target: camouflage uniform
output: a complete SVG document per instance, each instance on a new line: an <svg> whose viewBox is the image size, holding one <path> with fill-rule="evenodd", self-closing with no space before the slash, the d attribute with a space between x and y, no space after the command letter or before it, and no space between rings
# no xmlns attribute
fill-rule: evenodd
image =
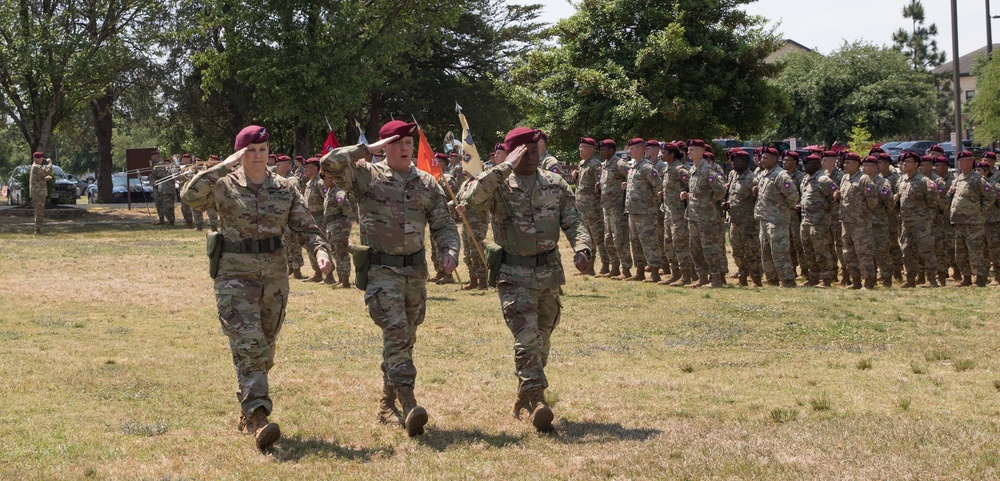
<svg viewBox="0 0 1000 481"><path fill-rule="evenodd" d="M836 207L833 195L838 188L824 170L820 169L811 176L806 176L801 183L801 238L803 246L804 265L808 271L809 285L816 285L819 280L830 281L836 276L836 259L832 250L833 240L831 226L832 214Z"/></svg>
<svg viewBox="0 0 1000 481"><path fill-rule="evenodd" d="M51 161L45 164L32 163L30 168L29 177L29 195L32 201L34 221L34 229L35 233L40 233L45 210L45 203L48 196L47 182L46 177L51 175L52 169Z"/></svg>
<svg viewBox="0 0 1000 481"><path fill-rule="evenodd" d="M754 217L754 212L757 196L756 190L758 181L753 172L749 168L741 174L734 170L730 171L728 180L726 201L729 205L730 232L730 242L738 272L742 283L748 275L756 280L762 275L761 253L759 234L760 225Z"/></svg>
<svg viewBox="0 0 1000 481"><path fill-rule="evenodd" d="M884 286L890 286L895 269L890 251L891 244L889 231L890 213L895 211L894 194L888 180L877 174L872 179L874 190L877 194L878 202L871 211L872 237L874 248L874 261L879 273L879 277Z"/></svg>
<svg viewBox="0 0 1000 481"><path fill-rule="evenodd" d="M261 406L269 415L273 407L268 391L268 372L274 364L275 341L285 318L289 290L285 254L280 246L275 251L255 253L224 249L214 287L221 326L229 339L239 384L238 396L243 412L248 415ZM196 175L182 190L182 201L196 209L213 208L220 213L222 220L222 233L227 244L278 239L287 228L305 237L309 248L322 257L329 259L329 247L297 191L286 179L269 173L261 186L254 186L246 177L242 168L231 172L227 166L220 164Z"/></svg>
<svg viewBox="0 0 1000 481"><path fill-rule="evenodd" d="M559 322L561 309L560 288L565 282L558 246L560 228L578 252L590 249L591 241L576 209L573 195L564 180L556 174L539 169L533 179L515 175L511 164L503 163L477 177L464 192L464 201L472 207L491 212L494 238L504 251L504 260L499 273L497 287L504 319L514 338L515 367L521 393L537 388L546 389L548 384L544 371L549 355L551 334Z"/></svg>
<svg viewBox="0 0 1000 481"><path fill-rule="evenodd" d="M891 267L894 277L898 277L901 273L902 267L902 251L900 245L901 222L900 213L898 202L896 202L893 209L888 212L888 225L889 251L891 259ZM885 178L894 195L899 193L899 183L900 175L895 168L891 167Z"/></svg>
<svg viewBox="0 0 1000 481"><path fill-rule="evenodd" d="M188 205L182 202L181 205L182 214L188 226L195 225L199 231L203 228L204 221L203 212L197 209L193 209ZM200 169L197 167L191 167L182 173L178 180L183 190L183 186L190 182Z"/></svg>
<svg viewBox="0 0 1000 481"><path fill-rule="evenodd" d="M612 265L619 265L623 269L631 269L633 262L629 247L630 247L628 220L624 212L624 201L625 193L621 186L622 182L626 181L628 170L624 161L617 157L602 162L598 177L601 204L604 216L605 234L604 242Z"/></svg>
<svg viewBox="0 0 1000 481"><path fill-rule="evenodd" d="M348 249L351 231L354 208L346 191L336 186L328 189L324 199L323 220L327 240L330 244L336 266L337 277L342 281L349 278L351 262Z"/></svg>
<svg viewBox="0 0 1000 481"><path fill-rule="evenodd" d="M658 217L658 195L662 188L662 182L652 163L643 158L638 160L628 173L627 187L625 201L625 209L628 214L629 230L633 258L637 267L637 276L641 277L644 273L639 266L650 266L656 269L662 264L661 248L662 238L656 235L656 217Z"/></svg>
<svg viewBox="0 0 1000 481"><path fill-rule="evenodd" d="M323 221L324 201L324 187L323 182L318 174L312 179L306 178L305 188L302 195L309 211L317 221L320 230L325 233L325 225L319 224ZM314 251L307 251L311 267L318 276L320 271ZM301 238L300 243L305 244Z"/></svg>
<svg viewBox="0 0 1000 481"><path fill-rule="evenodd" d="M603 265L610 265L611 261L605 241L606 236L604 218L601 206L601 194L597 187L599 173L601 169L601 161L595 156L580 163L576 195L576 205L586 228L591 238L594 242Z"/></svg>
<svg viewBox="0 0 1000 481"><path fill-rule="evenodd" d="M1000 189L998 189L999 184L995 181L995 175L992 175L984 180L994 195L992 199L988 197L984 199L984 227L985 233L984 256L988 268L992 263L992 272L995 280L1000 284Z"/></svg>
<svg viewBox="0 0 1000 481"><path fill-rule="evenodd" d="M283 235L283 242L285 246L287 262L290 269L296 270L302 268L304 264L302 253L302 246L297 235L288 229ZM288 178L290 185L294 188L301 194L300 179L290 174Z"/></svg>
<svg viewBox="0 0 1000 481"><path fill-rule="evenodd" d="M848 272L855 281L856 287L860 287L859 282L864 279L866 284L876 278L876 273L873 254L874 246L872 235L872 212L879 200L873 181L860 170L851 175L845 174L840 185L840 218L842 226L843 254Z"/></svg>
<svg viewBox="0 0 1000 481"><path fill-rule="evenodd" d="M956 265L956 252L955 229L950 218L950 200L948 192L955 181L955 176L950 172L942 178L934 173L930 178L936 183L939 196L939 208L935 213L935 250L937 261L937 271L939 279L947 277L949 267Z"/></svg>
<svg viewBox="0 0 1000 481"><path fill-rule="evenodd" d="M760 239L763 271L772 283L778 281L795 283L795 271L791 259L790 230L791 212L799 202L798 188L793 185L791 177L780 166L776 166L759 177L758 196L753 215L760 223Z"/></svg>
<svg viewBox="0 0 1000 481"><path fill-rule="evenodd" d="M670 265L676 265L676 255L673 250L672 240L665 225L665 216L661 214L664 212L663 202L659 197L654 199L657 206L657 211L655 215L657 223L656 235L660 246L662 258L662 267L665 274L669 273ZM661 183L668 166L666 162L661 159L657 159L653 165ZM662 195L662 184L661 189L660 195Z"/></svg>
<svg viewBox="0 0 1000 481"><path fill-rule="evenodd" d="M706 160L693 167L688 180L688 199L686 213L688 224L690 248L695 268L702 282L710 275L718 278L720 282L727 267L725 245L719 243L720 233L724 236L724 223L720 210L720 203L725 197L725 179L718 174Z"/></svg>
<svg viewBox="0 0 1000 481"><path fill-rule="evenodd" d="M156 181L170 176L175 170L175 166L170 162L163 158L160 163L156 164L153 168L149 177L152 184L156 186L154 194L155 204L160 224L165 220L171 225L175 223L175 215L174 202L177 194L174 181L169 181L161 183L157 186Z"/></svg>
<svg viewBox="0 0 1000 481"><path fill-rule="evenodd" d="M447 191L450 188L453 194L458 192L459 182L455 179L460 179L463 177L456 177L449 173L443 173L437 181L441 189L442 200L446 205L448 210L449 216L456 225L456 231L461 233L459 227L462 223L459 215L455 209L455 205ZM431 254L432 264L437 274L444 276L444 270L443 259L438 246L431 242ZM459 163L458 173L464 176L464 171ZM450 172L455 170L449 168ZM464 236L460 235L460 239Z"/></svg>
<svg viewBox="0 0 1000 481"><path fill-rule="evenodd" d="M370 237L372 253L368 284L364 296L371 318L383 332L383 360L381 365L384 386L412 387L417 376L412 357L417 327L423 322L426 308L426 280L428 275L424 249L425 227L429 225L433 240L444 253L457 259L459 240L454 221L450 218L441 188L432 176L412 167L406 173L395 172L386 161L362 166L355 162L367 157L367 150L360 146L349 146L332 150L321 164L324 175L332 178L335 184L353 195L359 204L361 229Z"/></svg>
<svg viewBox="0 0 1000 481"><path fill-rule="evenodd" d="M847 270L843 254L842 229L840 223L839 201L834 200L835 207L832 212L831 221L831 228L833 240L832 246L834 255L840 266L840 274L846 278L847 274ZM827 172L828 177L830 177L838 188L841 184L845 173L840 168L834 168L832 172Z"/></svg>
<svg viewBox="0 0 1000 481"><path fill-rule="evenodd" d="M978 172L972 171L967 174L959 173L956 177L952 189L948 191L951 198L950 211L950 219L955 228L956 261L963 275L969 281L972 275L985 277L989 274L983 255L983 246L985 242L985 237L983 207L988 201L995 199L996 195L991 186L987 184Z"/></svg>
<svg viewBox="0 0 1000 481"><path fill-rule="evenodd" d="M934 182L919 172L901 177L899 183L899 203L901 222L901 232L900 241L908 282L917 275L921 265L923 265L927 276L934 278L937 262L934 250L934 240L933 215L939 204L937 187Z"/></svg>
<svg viewBox="0 0 1000 481"><path fill-rule="evenodd" d="M555 173L565 180L567 175L557 158L547 151L545 151L541 156L538 167L539 169Z"/></svg>
<svg viewBox="0 0 1000 481"><path fill-rule="evenodd" d="M790 240L792 248L790 252L792 259L792 263L794 267L799 267L800 271L805 269L806 263L802 261L804 255L802 246L801 233L801 215L798 209L791 209L790 232ZM798 169L794 169L788 173L792 179L793 185L797 188L800 199L802 194L801 189L802 182L805 177L805 173ZM802 275L807 277L807 273L803 271Z"/></svg>
<svg viewBox="0 0 1000 481"><path fill-rule="evenodd" d="M480 279L479 289L486 289L487 268L475 244L472 243L474 238L480 249L484 247L487 234L489 217L487 213L477 209L467 208L463 214L470 227L463 226L461 242L463 251L463 261L469 269L470 278ZM472 181L468 178L456 194L461 203L462 192Z"/></svg>
<svg viewBox="0 0 1000 481"><path fill-rule="evenodd" d="M666 166L662 175L662 180L663 203L661 209L664 215L664 235L665 241L671 244L671 250L677 261L672 261L671 270L676 278L678 271L688 276L694 271L694 262L691 254L689 229L686 217L686 206L688 202L680 198L680 194L688 190L689 173L682 160L676 160Z"/></svg>

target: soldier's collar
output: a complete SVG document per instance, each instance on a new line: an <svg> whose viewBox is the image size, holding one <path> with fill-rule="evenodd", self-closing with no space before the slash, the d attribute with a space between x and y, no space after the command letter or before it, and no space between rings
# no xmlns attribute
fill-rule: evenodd
<svg viewBox="0 0 1000 481"><path fill-rule="evenodd" d="M244 188L248 188L248 180L244 169L240 168L242 169L237 169L234 173L237 184ZM266 169L266 175L262 187L267 188L272 188L276 186L274 182L274 175L277 175Z"/></svg>

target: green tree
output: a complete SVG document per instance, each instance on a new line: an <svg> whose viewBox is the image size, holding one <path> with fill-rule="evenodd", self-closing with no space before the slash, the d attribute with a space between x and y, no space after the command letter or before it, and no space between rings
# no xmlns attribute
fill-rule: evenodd
<svg viewBox="0 0 1000 481"><path fill-rule="evenodd" d="M863 117L858 117L856 120L854 125L851 130L848 149L865 157L874 145L874 139L872 139L871 135L863 126L865 122Z"/></svg>
<svg viewBox="0 0 1000 481"><path fill-rule="evenodd" d="M912 0L903 9L903 17L912 20L912 27L910 31L901 28L892 35L893 48L904 53L910 59L913 69L922 71L939 66L944 63L946 56L945 52L939 52L937 43L934 37L939 33L936 24L924 25L925 19L925 12L921 0Z"/></svg>
<svg viewBox="0 0 1000 481"><path fill-rule="evenodd" d="M659 138L711 137L725 135L752 137L769 128L771 114L784 108L779 91L765 80L775 75L780 68L763 60L779 46L780 38L764 26L765 20L737 8L749 0L677 0L669 3L647 0L582 0L576 13L553 27L559 42L555 45L542 45L527 54L512 72L512 84L508 92L526 114L523 122L549 131L553 148L564 154L574 151L578 135L623 139L637 135Z"/></svg>
<svg viewBox="0 0 1000 481"><path fill-rule="evenodd" d="M932 131L934 118L926 113L933 111L935 99L934 77L928 72L913 70L904 54L889 48L858 42L846 44L826 57L805 52L792 54L784 59L785 67L773 83L785 93L790 103L789 111L779 117L779 135L783 137L799 137L831 145L837 140L847 139L858 118L863 118L861 126L875 138L884 138L903 135L921 135Z"/></svg>
<svg viewBox="0 0 1000 481"><path fill-rule="evenodd" d="M966 104L968 111L968 121L975 126L974 142L980 146L986 146L1000 140L1000 57L987 58L984 56L974 67L973 72L976 76L976 96Z"/></svg>

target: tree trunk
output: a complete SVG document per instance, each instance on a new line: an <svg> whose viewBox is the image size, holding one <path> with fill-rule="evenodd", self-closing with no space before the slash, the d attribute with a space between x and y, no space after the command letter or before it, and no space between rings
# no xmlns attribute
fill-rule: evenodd
<svg viewBox="0 0 1000 481"><path fill-rule="evenodd" d="M293 136L293 147L296 155L300 155L308 159L314 152L311 151L310 140L310 122L300 120L297 116L293 118L294 125Z"/></svg>
<svg viewBox="0 0 1000 481"><path fill-rule="evenodd" d="M365 127L366 133L366 138L371 142L377 141L379 131L381 126L380 122L385 106L385 100L384 95L380 92L374 92L370 94L370 100L368 114L368 121Z"/></svg>
<svg viewBox="0 0 1000 481"><path fill-rule="evenodd" d="M101 96L91 102L92 112L94 116L98 156L98 170L97 175L98 197L100 203L112 203L112 182L111 178L113 170L112 147L112 134L113 124L112 113L113 95L109 89Z"/></svg>

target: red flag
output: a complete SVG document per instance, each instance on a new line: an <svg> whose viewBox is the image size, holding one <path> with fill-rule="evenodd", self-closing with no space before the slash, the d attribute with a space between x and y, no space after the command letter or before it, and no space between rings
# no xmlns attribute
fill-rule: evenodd
<svg viewBox="0 0 1000 481"><path fill-rule="evenodd" d="M327 138L324 143L322 152L324 154L328 153L334 149L340 147L339 141L336 135L333 130L330 130Z"/></svg>
<svg viewBox="0 0 1000 481"><path fill-rule="evenodd" d="M417 168L432 175L435 179L439 179L442 174L442 168L433 158L433 152L423 130L418 128L419 140L417 158Z"/></svg>

